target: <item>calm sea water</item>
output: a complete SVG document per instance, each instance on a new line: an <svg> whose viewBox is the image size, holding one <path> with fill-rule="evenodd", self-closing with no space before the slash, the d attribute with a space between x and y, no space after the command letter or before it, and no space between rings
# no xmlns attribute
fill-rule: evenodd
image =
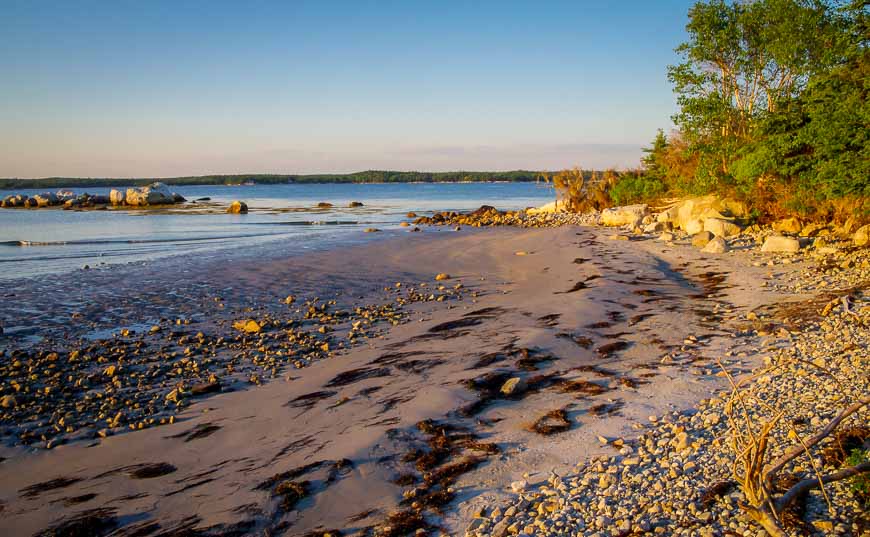
<svg viewBox="0 0 870 537"><path fill-rule="evenodd" d="M279 241L289 242L295 250L320 249L372 239L372 234L363 234L365 228L376 227L387 232L378 236L387 236L402 229L399 225L410 210L422 215L441 210L468 210L487 204L503 209L515 209L541 205L554 199L552 188L531 183L358 184L211 186L171 187L190 201L207 197L212 201L185 205L184 209L168 211L118 210L102 211L70 211L55 209L27 210L0 209L0 280L64 272L107 264L138 262L174 255L210 255L229 248L237 249ZM246 215L227 215L222 211L233 200L244 200L252 211ZM89 188L76 191L107 195L109 189ZM333 203L332 209L316 209L318 202ZM350 201L363 202L363 208L349 208ZM0 190L0 198L14 192ZM14 191L32 195L41 191Z"/></svg>

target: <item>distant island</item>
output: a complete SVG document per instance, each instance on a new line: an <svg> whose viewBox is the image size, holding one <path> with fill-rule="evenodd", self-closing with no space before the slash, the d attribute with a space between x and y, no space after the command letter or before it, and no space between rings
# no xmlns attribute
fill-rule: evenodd
<svg viewBox="0 0 870 537"><path fill-rule="evenodd" d="M71 188L80 187L144 186L157 180L169 185L238 185L248 183L260 184L351 183L474 182L498 181L503 182L530 182L542 177L540 172L524 170L494 172L480 171L425 172L407 171L389 171L369 170L346 174L247 174L194 176L165 178L88 178L54 177L33 179L19 178L0 178L0 189L30 189L67 187Z"/></svg>

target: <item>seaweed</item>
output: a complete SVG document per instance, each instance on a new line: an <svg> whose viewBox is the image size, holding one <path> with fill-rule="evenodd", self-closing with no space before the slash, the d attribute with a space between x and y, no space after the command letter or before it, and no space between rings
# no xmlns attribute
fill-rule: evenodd
<svg viewBox="0 0 870 537"><path fill-rule="evenodd" d="M364 367L343 372L335 376L330 381L326 383L325 387L336 387L348 385L365 379L389 376L391 371L388 367L372 368L366 368Z"/></svg>
<svg viewBox="0 0 870 537"><path fill-rule="evenodd" d="M107 534L118 527L118 520L114 509L104 508L99 508L81 512L70 518L63 520L36 534L37 537L93 537Z"/></svg>
<svg viewBox="0 0 870 537"><path fill-rule="evenodd" d="M548 412L539 418L529 427L531 431L547 436L563 432L570 429L571 423L568 419L567 412L563 409L556 409Z"/></svg>
<svg viewBox="0 0 870 537"><path fill-rule="evenodd" d="M22 493L22 497L29 498L35 497L44 492L65 488L82 480L79 478L70 478L62 477L28 486L18 491Z"/></svg>

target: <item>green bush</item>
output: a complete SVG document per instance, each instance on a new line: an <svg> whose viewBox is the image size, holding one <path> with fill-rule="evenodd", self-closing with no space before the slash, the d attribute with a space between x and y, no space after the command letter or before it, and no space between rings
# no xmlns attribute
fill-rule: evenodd
<svg viewBox="0 0 870 537"><path fill-rule="evenodd" d="M658 178L647 176L649 175L634 173L629 173L620 177L616 183L609 189L609 194L613 202L617 205L626 205L648 201L662 195L665 191L665 186Z"/></svg>

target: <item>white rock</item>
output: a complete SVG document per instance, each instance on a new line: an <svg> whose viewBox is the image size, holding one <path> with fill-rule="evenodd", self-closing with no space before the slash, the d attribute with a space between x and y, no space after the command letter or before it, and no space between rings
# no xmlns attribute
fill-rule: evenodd
<svg viewBox="0 0 870 537"><path fill-rule="evenodd" d="M800 247L800 242L796 239L779 235L772 235L767 237L761 249L762 252L773 252L794 253L799 251Z"/></svg>

